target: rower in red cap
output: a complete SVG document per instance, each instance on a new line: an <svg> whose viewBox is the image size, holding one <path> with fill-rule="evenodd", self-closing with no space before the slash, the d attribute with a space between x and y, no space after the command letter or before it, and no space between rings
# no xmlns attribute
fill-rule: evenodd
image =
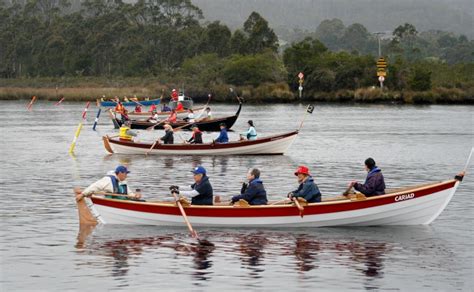
<svg viewBox="0 0 474 292"><path fill-rule="evenodd" d="M294 174L297 176L298 182L300 184L297 190L288 193L288 198L292 199L293 198L304 198L308 203L312 203L321 202L321 194L318 187L314 181L314 180L310 173L308 168L305 166L299 166Z"/></svg>

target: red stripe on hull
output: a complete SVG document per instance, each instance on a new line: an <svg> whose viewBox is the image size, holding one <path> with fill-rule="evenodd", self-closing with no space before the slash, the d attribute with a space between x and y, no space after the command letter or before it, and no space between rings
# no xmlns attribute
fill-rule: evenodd
<svg viewBox="0 0 474 292"><path fill-rule="evenodd" d="M324 214L342 212L374 207L398 203L404 201L396 201L395 198L402 195L415 194L410 200L415 199L449 189L455 186L456 180L452 180L439 184L418 190L414 192L409 190L404 192L374 197L359 201L349 201L320 203L313 205L304 206L304 214L309 215ZM202 206L195 206L185 207L187 216L210 217L269 217L292 216L299 216L299 210L292 205L274 206L264 205L266 206L254 206L250 208L229 207L221 206L216 207ZM167 215L175 215L180 216L181 214L177 206L160 205L151 203L145 203L108 199L96 197L91 197L93 203L99 205L120 209L134 211Z"/></svg>

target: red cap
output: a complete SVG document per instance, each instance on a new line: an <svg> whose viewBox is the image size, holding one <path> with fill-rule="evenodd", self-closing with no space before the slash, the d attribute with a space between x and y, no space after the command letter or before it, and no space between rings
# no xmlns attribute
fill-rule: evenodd
<svg viewBox="0 0 474 292"><path fill-rule="evenodd" d="M309 169L305 166L299 166L294 174L297 176L298 174L302 174L311 175L309 172Z"/></svg>

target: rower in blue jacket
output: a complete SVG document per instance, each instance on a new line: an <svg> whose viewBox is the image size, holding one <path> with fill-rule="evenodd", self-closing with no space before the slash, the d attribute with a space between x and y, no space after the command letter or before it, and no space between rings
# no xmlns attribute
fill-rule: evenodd
<svg viewBox="0 0 474 292"><path fill-rule="evenodd" d="M255 168L249 170L247 174L248 183L243 183L241 190L241 194L237 196L232 197L231 202L234 203L242 199L246 201L251 205L266 205L268 201L266 192L263 183L260 179L260 171Z"/></svg>
<svg viewBox="0 0 474 292"><path fill-rule="evenodd" d="M227 132L226 125L225 123L220 123L220 133L218 137L213 141L216 143L228 143L229 140Z"/></svg>

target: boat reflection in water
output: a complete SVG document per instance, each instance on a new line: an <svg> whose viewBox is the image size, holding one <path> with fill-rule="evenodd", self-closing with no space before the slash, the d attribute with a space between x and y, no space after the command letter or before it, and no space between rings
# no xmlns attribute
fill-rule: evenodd
<svg viewBox="0 0 474 292"><path fill-rule="evenodd" d="M133 228L122 226L108 226L81 227L76 246L78 252L111 259L111 261L90 261L81 264L99 265L95 267L107 270L113 278L123 279L132 268L140 270L152 266L155 273L163 275L176 270L189 275L198 282L210 280L213 274L220 277L227 275L219 267L223 266L228 270L242 273L242 267L250 272L244 276L250 279L259 279L263 277L263 272L278 268L307 280L313 278L315 274L310 272L317 269L342 269L356 277L364 276L367 280L383 277L384 261L400 239L399 235L408 233L399 229L389 228L383 229L379 228L351 229L338 228L297 231L288 232L267 230L257 231L232 231L224 230L200 232L201 236L212 242L214 246L201 245L180 229L157 230L151 227L137 226ZM390 236L394 241L387 240L388 234L395 230L395 234ZM370 283L364 283L370 287Z"/></svg>

